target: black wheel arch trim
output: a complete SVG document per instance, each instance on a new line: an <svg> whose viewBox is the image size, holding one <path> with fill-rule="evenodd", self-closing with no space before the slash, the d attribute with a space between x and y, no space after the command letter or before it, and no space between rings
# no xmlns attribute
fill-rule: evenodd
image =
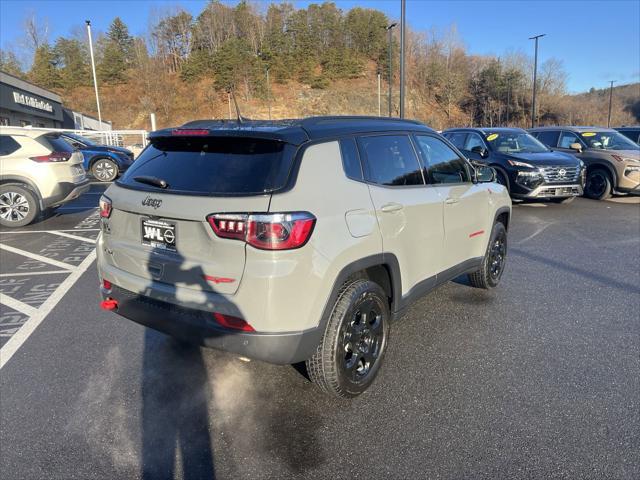
<svg viewBox="0 0 640 480"><path fill-rule="evenodd" d="M618 184L618 180L616 172L614 168L606 163L601 161L597 161L595 162L590 162L586 164L587 176L588 176L590 171L598 169L605 170L610 174L613 185L611 186L614 187Z"/></svg>
<svg viewBox="0 0 640 480"><path fill-rule="evenodd" d="M0 185L17 183L22 184L26 186L35 194L40 207L42 209L44 208L42 196L38 188L34 182L24 177L13 175L2 175L0 178Z"/></svg>

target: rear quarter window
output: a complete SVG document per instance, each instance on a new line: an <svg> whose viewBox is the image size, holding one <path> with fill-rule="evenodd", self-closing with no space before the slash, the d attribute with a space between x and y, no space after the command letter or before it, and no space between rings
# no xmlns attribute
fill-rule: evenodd
<svg viewBox="0 0 640 480"><path fill-rule="evenodd" d="M0 156L4 156L9 155L15 152L20 149L20 144L14 139L9 135L0 135Z"/></svg>
<svg viewBox="0 0 640 480"><path fill-rule="evenodd" d="M295 152L295 146L278 141L243 137L207 137L196 138L176 137L162 137L153 139L151 144L144 150L133 165L117 183L126 186L142 190L158 190L158 188L136 181L136 177L155 177L168 183L168 188L163 190L167 193L177 193L207 195L252 195L268 193L284 187L288 179Z"/></svg>
<svg viewBox="0 0 640 480"><path fill-rule="evenodd" d="M356 142L354 138L340 139L340 147L344 172L348 178L359 181L363 180L363 172L360 160Z"/></svg>

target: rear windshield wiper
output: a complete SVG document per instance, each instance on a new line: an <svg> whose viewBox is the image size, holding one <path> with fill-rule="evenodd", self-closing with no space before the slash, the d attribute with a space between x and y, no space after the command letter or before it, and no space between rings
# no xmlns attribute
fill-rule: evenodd
<svg viewBox="0 0 640 480"><path fill-rule="evenodd" d="M133 177L134 181L165 189L169 187L168 183L164 180L156 177L148 176L137 176Z"/></svg>

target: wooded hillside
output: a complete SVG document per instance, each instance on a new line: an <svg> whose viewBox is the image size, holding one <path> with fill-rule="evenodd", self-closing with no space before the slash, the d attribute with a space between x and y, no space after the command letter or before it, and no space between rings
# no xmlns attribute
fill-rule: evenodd
<svg viewBox="0 0 640 480"><path fill-rule="evenodd" d="M115 17L107 33L99 35L94 43L103 118L113 120L115 128L149 128L149 112L156 112L159 128L198 118L228 117L228 89L234 89L244 117L267 118L271 102L273 119L325 114L378 114L377 73L382 75L382 114L387 115L388 62L389 48L386 26L394 21L378 10L357 8L344 12L333 3L321 3L301 10L288 3L269 4L238 3L234 8L213 0L196 17L179 8L159 16L144 36L134 38L120 18ZM518 52L499 57L469 55L454 26L446 31L411 31L407 33L407 85L406 114L438 129L463 125L530 125L532 58ZM96 114L86 37L79 28L76 35L49 41L32 18L25 26L25 35L32 47L33 63L25 72L13 51L0 52L0 68L61 94L67 106L91 114ZM602 89L575 96L566 95L566 77L561 60L552 58L539 65L539 124L607 124L608 92ZM640 123L640 83L614 89L613 125ZM398 77L399 31L392 30L393 79L394 85L393 114L398 115Z"/></svg>

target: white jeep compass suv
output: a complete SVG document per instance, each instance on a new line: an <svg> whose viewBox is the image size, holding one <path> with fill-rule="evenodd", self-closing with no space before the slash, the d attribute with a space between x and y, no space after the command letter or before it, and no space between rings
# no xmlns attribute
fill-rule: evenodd
<svg viewBox="0 0 640 480"><path fill-rule="evenodd" d="M410 303L441 284L467 273L473 286L495 288L502 275L506 255L511 203L506 188L493 182L493 171L487 167L475 168L445 139L419 122L372 117L319 117L286 121L195 121L178 128L152 132L149 145L126 174L110 187L100 201L102 229L97 248L103 308L179 338L277 364L290 364L305 361L310 377L327 393L348 397L358 395L370 385L380 367L387 345L390 324Z"/></svg>

